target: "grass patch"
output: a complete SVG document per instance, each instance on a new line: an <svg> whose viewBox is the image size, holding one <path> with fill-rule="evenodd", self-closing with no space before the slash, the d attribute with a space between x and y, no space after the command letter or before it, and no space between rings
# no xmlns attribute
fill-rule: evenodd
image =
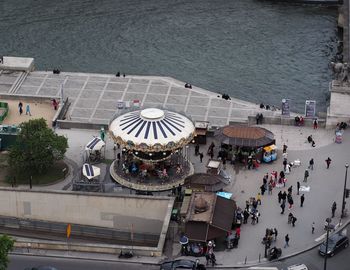
<svg viewBox="0 0 350 270"><path fill-rule="evenodd" d="M32 184L33 186L38 185L49 185L57 182L61 180L63 180L64 176L62 170L66 168L66 176L67 174L69 169L67 165L67 164L62 161L57 161L46 173L40 174L34 174L33 177ZM6 181L9 184L16 176L16 184L19 185L29 185L30 175L23 173L21 174L8 170Z"/></svg>

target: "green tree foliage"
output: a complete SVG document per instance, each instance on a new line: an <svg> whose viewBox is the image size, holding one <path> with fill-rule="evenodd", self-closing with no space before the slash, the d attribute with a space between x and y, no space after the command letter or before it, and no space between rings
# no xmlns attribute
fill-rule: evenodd
<svg viewBox="0 0 350 270"><path fill-rule="evenodd" d="M40 174L46 171L53 165L54 161L63 159L65 153L68 147L67 137L56 135L53 130L48 127L45 120L42 118L40 119L36 119L25 122L20 125L21 130L14 145L10 148L8 161L11 168L15 171L19 173Z"/></svg>
<svg viewBox="0 0 350 270"><path fill-rule="evenodd" d="M14 240L8 236L7 235L4 235L0 236L0 270L6 270L9 262L8 255L9 252L13 250L14 244Z"/></svg>

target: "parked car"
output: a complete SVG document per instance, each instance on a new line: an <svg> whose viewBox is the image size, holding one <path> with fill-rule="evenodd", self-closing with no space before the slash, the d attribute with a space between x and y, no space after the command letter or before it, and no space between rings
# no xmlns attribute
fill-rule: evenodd
<svg viewBox="0 0 350 270"><path fill-rule="evenodd" d="M338 233L329 237L328 242L328 249L326 253L326 239L319 247L319 254L323 256L327 255L328 256L334 256L334 254L341 250L341 249L346 248L349 246L349 240L347 236Z"/></svg>
<svg viewBox="0 0 350 270"><path fill-rule="evenodd" d="M170 270L183 269L202 270L206 270L206 267L202 264L199 263L199 260L193 261L194 260L181 259L177 259L179 260L175 260L167 262L162 263L160 270Z"/></svg>

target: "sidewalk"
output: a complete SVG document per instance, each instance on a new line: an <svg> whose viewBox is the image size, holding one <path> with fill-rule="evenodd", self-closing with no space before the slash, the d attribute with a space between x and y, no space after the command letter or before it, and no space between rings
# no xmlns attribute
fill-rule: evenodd
<svg viewBox="0 0 350 270"><path fill-rule="evenodd" d="M284 190L293 184L293 191L294 207L291 212L298 218L295 228L287 224L287 217L289 212L286 208L285 214L281 216L277 196L279 189L275 188L272 195L265 194L262 198L262 205L258 207L261 214L258 225L251 225L249 219L247 224L242 225L241 238L237 249L221 251L216 252L217 260L221 267L227 267L242 266L247 257L247 264L257 263L260 255L263 261L264 247L261 243L266 228L277 228L279 234L275 245L282 248L282 256L288 256L310 248L322 242L323 228L325 219L331 215L331 205L335 199L337 204L336 218L333 219L333 223L339 223L344 181L345 163L350 161L348 151L350 147L350 130L345 131L342 144L334 144L334 131L324 129L314 130L310 128L289 126L263 126L272 131L275 135L277 145L280 150L285 142L288 146L288 158L291 162L296 159L301 159L301 167L293 168L291 174L287 176L288 181ZM279 172L283 168L281 151L279 150L278 160L272 164L262 164L258 170L249 170L227 165L227 172L232 175L233 182L226 187L225 191L231 192L239 207L244 208L246 200L250 197L256 196L262 183L263 174L275 170ZM68 137L69 148L66 156L70 159L74 160L78 167L82 167L85 144L94 136L98 136L99 131L81 130L62 130L58 129L57 133ZM310 176L307 183L310 187L310 192L306 193L304 207L300 208L300 199L295 193L297 180L303 185L303 176L309 160L313 157L315 161L314 171L310 171ZM190 159L196 172L205 172L208 156L204 156L203 163L200 163L199 157L194 156L194 148L192 144L189 150ZM107 138L105 155L107 159L113 159L115 155L111 139ZM180 250L180 246L174 238L172 258L178 257ZM141 257L136 260L148 263L158 263L161 258L153 258ZM313 148L306 141L307 136L312 134L317 146ZM284 237L288 232L290 239L290 247L283 249ZM326 169L325 160L328 156L333 160L330 169ZM56 185L44 187L48 189L61 189L63 185ZM200 146L200 152L206 153L210 140L206 146ZM311 234L311 223L315 221L315 233ZM98 258L109 259L108 255L93 255ZM93 257L88 254L75 254L80 256ZM55 255L55 252L45 251L49 255ZM218 147L215 147L215 155L218 151ZM113 255L110 259L119 259ZM341 222L346 223L347 219ZM63 253L58 256L65 256ZM204 257L199 259L204 261Z"/></svg>

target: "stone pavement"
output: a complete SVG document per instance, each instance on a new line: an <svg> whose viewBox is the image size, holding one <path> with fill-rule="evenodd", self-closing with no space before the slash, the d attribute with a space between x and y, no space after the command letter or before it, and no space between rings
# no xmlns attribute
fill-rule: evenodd
<svg viewBox="0 0 350 270"><path fill-rule="evenodd" d="M258 207L261 214L258 225L247 224L242 226L241 237L238 248L233 250L216 252L216 256L221 266L228 266L241 265L247 257L247 263L257 263L260 255L263 259L264 247L261 243L266 228L276 228L280 232L275 246L282 247L284 257L307 249L321 242L324 236L323 228L325 219L331 215L331 207L333 200L337 202L336 216L332 222L336 224L340 222L340 217L345 171L345 163L350 161L349 151L350 147L350 130L345 131L342 144L334 144L334 131L322 129L315 130L306 127L282 126L263 126L275 132L277 146L281 149L281 145L285 142L288 146L288 158L291 162L296 159L301 159L301 166L292 169L291 174L286 176L288 180L285 189L293 184L293 192L294 206L291 211L298 219L295 227L288 225L287 220L288 210L286 209L285 214L281 216L277 196L278 188L273 189L273 195L262 195L262 205ZM238 206L244 208L246 199L257 195L264 174L273 170L281 171L282 167L281 151L279 149L279 156L277 161L271 164L261 164L258 170L249 170L239 167L227 166L227 172L234 176L231 184L226 187L225 191L232 192ZM98 131L82 130L62 130L58 129L57 133L68 137L69 147L67 154L68 158L74 160L79 168L82 164L85 144L94 136L98 136ZM304 172L311 157L315 160L314 170L310 172L310 176L307 184L310 188L310 192L305 192L305 199L304 208L300 207L300 197L295 194L297 181L302 183ZM208 156L204 156L203 164L199 162L199 157L194 157L194 148L190 147L190 156L196 172L204 172ZM112 140L107 137L106 158L113 159L115 155ZM312 148L306 141L306 137L311 134L315 137L316 147ZM290 237L290 247L283 250L284 236L288 233ZM173 245L173 257L177 257L181 248L176 241ZM327 171L325 161L328 156L332 159L331 167ZM311 234L311 223L315 221L315 234ZM201 146L200 151L206 154L207 146ZM116 192L130 192L119 188ZM343 219L342 224L348 221ZM58 188L57 187L44 187L46 188ZM218 150L216 146L216 154Z"/></svg>
<svg viewBox="0 0 350 270"><path fill-rule="evenodd" d="M34 71L26 74L23 80L18 79L24 74L18 72L0 73L0 94L35 96L40 96L54 98L60 98L60 86L63 85L64 95L69 97L71 104L66 119L76 122L103 124L108 124L116 111L118 100L132 102L137 99L143 107L162 107L185 113L194 120L210 121L210 125L215 126L227 125L230 121L237 122L247 122L248 116L255 116L257 112L261 112L266 116L280 116L282 111L261 110L257 104L233 98L226 100L222 99L221 95L195 86L191 89L185 88L185 83L169 77L151 76L135 76L117 77L111 74L93 74L85 73L63 72L58 75L47 71Z"/></svg>

